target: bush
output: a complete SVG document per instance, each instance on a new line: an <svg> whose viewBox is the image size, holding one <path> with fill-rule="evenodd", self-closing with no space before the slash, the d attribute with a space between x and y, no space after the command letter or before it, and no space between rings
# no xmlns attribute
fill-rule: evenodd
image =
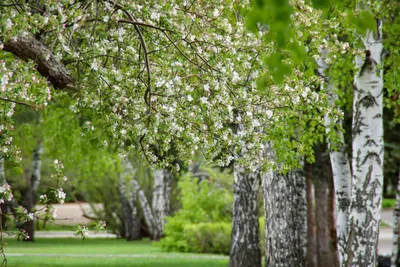
<svg viewBox="0 0 400 267"><path fill-rule="evenodd" d="M195 242L191 233L192 227L196 227L196 225L205 225L222 224L231 225L233 197L232 190L232 177L223 173L215 173L209 170L210 178L199 184L198 179L192 178L190 173L182 178L178 183L178 187L181 193L179 199L182 206L172 217L167 217L166 223L164 231L166 237L161 240L160 244L163 251L172 252L170 251L181 252L205 252L198 249L201 245L196 245L196 250L190 247ZM200 226L204 232L213 231L205 229L207 226ZM223 238L230 238L230 232ZM211 228L217 227L213 225ZM219 225L217 228L223 226Z"/></svg>
<svg viewBox="0 0 400 267"><path fill-rule="evenodd" d="M198 253L209 253L224 254L228 255L230 250L231 237L231 233L232 223L220 222L218 223L202 223L191 225L185 225L184 230L184 238L188 247L188 251Z"/></svg>

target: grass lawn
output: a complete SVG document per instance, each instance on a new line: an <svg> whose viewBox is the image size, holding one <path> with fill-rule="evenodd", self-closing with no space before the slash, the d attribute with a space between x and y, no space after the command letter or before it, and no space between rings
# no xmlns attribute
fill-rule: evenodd
<svg viewBox="0 0 400 267"><path fill-rule="evenodd" d="M178 253L163 253L157 245L153 245L150 241L146 240L142 241L128 242L124 240L108 239L88 239L84 241L76 239L38 239L33 243L23 242L19 242L13 239L6 239L7 243L5 250L9 267L70 266L70 267L97 266L163 266L167 267L176 266L183 266L198 267L203 266L212 267L227 266L228 258L220 256L200 254Z"/></svg>

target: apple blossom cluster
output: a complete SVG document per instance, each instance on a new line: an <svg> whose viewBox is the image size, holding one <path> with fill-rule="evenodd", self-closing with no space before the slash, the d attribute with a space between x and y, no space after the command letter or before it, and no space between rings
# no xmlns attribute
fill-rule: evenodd
<svg viewBox="0 0 400 267"><path fill-rule="evenodd" d="M283 85L277 85L263 62L264 57L274 52L276 48L273 43L264 41L262 31L251 33L246 28L244 19L250 5L248 1L213 0L205 3L193 1L152 1L144 3L124 0L116 1L107 0L94 2L69 1L47 1L41 12L32 12L28 6L24 7L25 12L17 12L13 7L2 7L2 22L9 26L0 36L3 41L13 37L39 33L43 43L50 47L60 62L68 62L68 68L74 73L79 73L76 83L80 90L75 103L69 107L86 121L83 134L89 134L97 128L105 133L101 143L121 148L139 147L148 161L165 165L178 158L189 162L198 153L204 154L206 158L221 165L227 165L238 156L238 150L244 148L248 153L241 159L253 168L267 162L259 153L268 141L273 141L279 159L291 162L301 154L310 153L312 144L306 140L322 135L324 130L308 124L318 125L326 113L336 114L328 108L326 95L318 90L321 80L304 74L302 70L294 66L295 72L286 78ZM318 14L306 7L307 16L302 16L303 10L297 10L293 16L294 26L309 27L319 24ZM236 135L234 129L237 124L243 125L243 131ZM36 73L33 67L29 73Z"/></svg>
<svg viewBox="0 0 400 267"><path fill-rule="evenodd" d="M12 189L11 191L11 186L9 184L5 184L2 186L0 186L0 204L5 203L5 201L11 201L13 198Z"/></svg>
<svg viewBox="0 0 400 267"><path fill-rule="evenodd" d="M85 239L90 235L90 232L87 226L84 226L78 225L75 230L74 236L75 236L84 240Z"/></svg>
<svg viewBox="0 0 400 267"><path fill-rule="evenodd" d="M16 212L17 221L23 223L33 220L35 215L33 214L35 213L28 212L27 209L21 206L20 206L16 209L15 214Z"/></svg>

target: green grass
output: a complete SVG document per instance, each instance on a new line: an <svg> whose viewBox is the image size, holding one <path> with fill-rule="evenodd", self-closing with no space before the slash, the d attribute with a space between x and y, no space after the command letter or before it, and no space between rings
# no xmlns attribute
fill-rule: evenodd
<svg viewBox="0 0 400 267"><path fill-rule="evenodd" d="M119 239L88 239L84 241L76 239L37 239L34 243L24 242L19 242L13 239L7 239L7 245L5 249L9 267L68 266L74 266L78 267L95 266L103 267L108 266L159 266L163 267L182 266L195 267L205 266L210 267L227 266L228 261L228 257L220 257L213 255L181 253L163 253L158 245L154 245L149 240L130 242ZM39 254L54 254L52 255L37 255ZM59 255L61 254L71 254L69 255ZM21 253L25 255L16 255Z"/></svg>

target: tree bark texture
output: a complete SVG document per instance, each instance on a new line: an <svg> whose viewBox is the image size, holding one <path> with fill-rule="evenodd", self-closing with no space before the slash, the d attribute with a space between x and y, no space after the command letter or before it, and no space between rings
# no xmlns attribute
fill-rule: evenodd
<svg viewBox="0 0 400 267"><path fill-rule="evenodd" d="M283 267L300 266L305 266L305 254L306 250L307 226L306 220L307 216L306 189L306 184L304 175L302 170L295 170L284 175L270 171L263 176L262 181L264 199L265 219L266 257L265 255L266 266L276 266Z"/></svg>
<svg viewBox="0 0 400 267"><path fill-rule="evenodd" d="M135 174L135 171L132 165L129 161L127 157L122 159L122 165L124 169L123 174L120 174L119 183L119 188L122 208L123 210L124 223L125 227L125 236L128 241L136 240L140 239L140 221L138 216L137 207L137 193L135 188L131 188L131 192L127 192L127 187L125 181L125 177L133 178Z"/></svg>
<svg viewBox="0 0 400 267"><path fill-rule="evenodd" d="M334 185L334 181L330 162L328 156L327 158L326 167L327 171L329 192L328 201L329 227L330 239L329 246L330 252L333 258L332 266L340 267L340 260L338 248L337 224L336 215L335 217L336 211L336 195Z"/></svg>
<svg viewBox="0 0 400 267"><path fill-rule="evenodd" d="M341 130L343 127L341 120L333 121L327 114L325 120L326 133L329 134L332 130L336 131L337 143L335 144L336 150L333 149L332 140L328 140L329 153L333 177L336 199L336 211L337 217L336 222L339 257L340 262L342 263L345 256L347 243L348 231L348 223L350 202L351 186L351 175L350 162L346 150L346 146L344 136ZM326 83L321 85L321 89L326 91L329 97L329 103L332 108L336 107L334 102L338 100L338 96L334 89L333 85L329 81L329 77L326 76L326 72L329 66L326 63L325 59L329 51L326 49L321 49L321 58L317 61L319 74L323 77Z"/></svg>
<svg viewBox="0 0 400 267"><path fill-rule="evenodd" d="M398 183L397 187L396 196L396 203L393 215L393 243L391 261L391 267L395 267L398 266L399 262L399 255L400 255L399 251L400 247L399 246L400 242L399 242L400 212L400 170L399 172Z"/></svg>
<svg viewBox="0 0 400 267"><path fill-rule="evenodd" d="M151 207L146 196L139 183L136 179L132 179L132 184L134 188L135 191L138 192L138 196L139 200L143 213L146 224L150 235L152 239L154 235L154 225L155 223L153 213L151 209Z"/></svg>
<svg viewBox="0 0 400 267"><path fill-rule="evenodd" d="M305 170L307 197L307 239L306 262L306 267L317 267L317 248L316 237L315 216L315 210L314 203L315 199L314 197L313 182L312 165L308 163L305 163Z"/></svg>
<svg viewBox="0 0 400 267"><path fill-rule="evenodd" d="M164 234L165 219L169 212L170 203L171 181L172 177L170 173L166 168L161 170L155 170L153 173L154 184L153 185L153 193L152 206L154 222L153 225L153 232L152 239L159 240Z"/></svg>
<svg viewBox="0 0 400 267"><path fill-rule="evenodd" d="M54 55L50 49L45 45L41 42L32 37L15 37L5 42L3 50L10 52L25 61L32 60L37 64L37 69L39 73L50 81L55 88L67 88L65 87L74 88L74 80L71 74L64 65L57 61Z"/></svg>
<svg viewBox="0 0 400 267"><path fill-rule="evenodd" d="M234 164L234 194L233 217L230 254L229 267L261 267L261 253L258 215L259 211L258 206L259 176L257 173L251 172L236 162Z"/></svg>
<svg viewBox="0 0 400 267"><path fill-rule="evenodd" d="M328 160L328 156L324 157L321 145L320 146L316 148L315 156L316 160L314 168L314 181L315 189L316 211L317 237L317 257L318 266L329 267L334 267L339 266L339 263L337 251L332 244L332 242L336 241L336 238L332 238L332 229L333 223L332 219L334 212L332 205L332 200L330 197L331 194L329 186L330 174L331 171Z"/></svg>
<svg viewBox="0 0 400 267"><path fill-rule="evenodd" d="M32 212L32 210L35 206L36 202L36 193L41 177L41 169L42 151L43 149L41 140L39 142L37 148L33 150L32 169L32 173L28 184L28 188L24 198L24 206L28 212ZM23 228L26 232L28 236L24 241L34 241L35 221L31 220L24 223Z"/></svg>
<svg viewBox="0 0 400 267"><path fill-rule="evenodd" d="M366 36L362 38L366 52L365 57L357 56L356 63L357 74L354 79L354 92L352 133L353 138L352 147L352 167L353 171L352 182L348 255L346 260L347 266L375 266L377 257L377 251L379 228L381 212L383 173L383 162L384 150L382 114L383 108L383 71L381 58L383 49L382 38L382 21L377 20L377 32L367 31Z"/></svg>

